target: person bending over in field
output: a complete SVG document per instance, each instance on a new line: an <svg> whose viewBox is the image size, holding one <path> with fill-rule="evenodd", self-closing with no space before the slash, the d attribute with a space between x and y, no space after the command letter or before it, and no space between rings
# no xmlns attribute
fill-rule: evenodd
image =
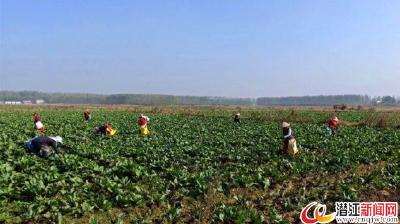
<svg viewBox="0 0 400 224"><path fill-rule="evenodd" d="M148 128L147 125L150 119L149 117L145 116L142 114L139 117L138 121L139 129L139 134L141 134L143 136L147 136L151 133L150 132Z"/></svg>
<svg viewBox="0 0 400 224"><path fill-rule="evenodd" d="M47 158L52 154L53 154L54 150L58 153L60 151L58 150L61 145L63 140L62 137L58 136L54 137L40 136L38 136L31 139L25 143L25 145L27 152L36 154L42 157Z"/></svg>
<svg viewBox="0 0 400 224"><path fill-rule="evenodd" d="M335 135L338 129L339 119L335 116L333 116L329 119L327 129L330 135Z"/></svg>
<svg viewBox="0 0 400 224"><path fill-rule="evenodd" d="M286 122L283 122L282 124L283 138L283 151L285 154L294 155L298 153L298 151L295 138L294 138L292 129L290 128L290 124Z"/></svg>
<svg viewBox="0 0 400 224"><path fill-rule="evenodd" d="M116 130L112 128L112 126L108 123L107 123L102 126L98 127L95 128L95 134L100 135L112 136L115 135L116 131Z"/></svg>
<svg viewBox="0 0 400 224"><path fill-rule="evenodd" d="M34 126L35 130L36 130L42 133L45 131L45 127L42 122L41 119L40 115L38 113L34 112L33 114L34 122Z"/></svg>
<svg viewBox="0 0 400 224"><path fill-rule="evenodd" d="M89 110L85 110L84 115L85 122L86 120L87 122L91 120L92 116L91 117L91 112Z"/></svg>
<svg viewBox="0 0 400 224"><path fill-rule="evenodd" d="M238 112L234 117L234 122L240 124L241 122L240 117L240 113Z"/></svg>

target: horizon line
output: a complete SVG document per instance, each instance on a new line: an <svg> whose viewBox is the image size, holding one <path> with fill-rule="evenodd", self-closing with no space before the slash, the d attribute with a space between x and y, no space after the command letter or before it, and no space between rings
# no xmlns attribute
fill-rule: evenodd
<svg viewBox="0 0 400 224"><path fill-rule="evenodd" d="M152 93L110 93L106 94L102 93L84 92L57 92L49 91L27 90L0 90L0 93L7 92L34 92L44 94L86 94L102 96L123 95L143 95L156 96L191 97L205 97L216 98L247 99L270 98L285 98L304 97L308 97L331 96L367 96L372 98L377 97L389 96L397 98L400 98L400 96L392 95L379 95L359 94L355 93L349 94L348 93L344 94L330 94L324 95L326 94L312 95L301 95L279 96L268 96L248 97L244 97L222 96L218 96L196 95L174 94Z"/></svg>

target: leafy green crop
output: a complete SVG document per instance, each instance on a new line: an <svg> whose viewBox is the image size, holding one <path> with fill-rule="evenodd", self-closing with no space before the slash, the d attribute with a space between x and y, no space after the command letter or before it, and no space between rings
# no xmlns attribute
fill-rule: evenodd
<svg viewBox="0 0 400 224"><path fill-rule="evenodd" d="M234 124L230 117L211 114L207 116L162 114L151 114L150 130L152 134L149 138L138 136L136 120L137 115L126 112L100 111L94 114L94 119L88 123L83 122L81 111L42 111L41 115L47 128L46 135L61 135L67 148L46 160L24 152L23 143L34 135L30 112L0 112L0 122L4 130L0 133L0 221L15 223L26 221L39 222L45 220L64 222L71 220L83 220L94 223L98 220L119 223L123 220L135 222L163 222L287 223L292 217L285 214L293 213L296 218L302 207L312 200L319 200L331 205L337 200L356 200L365 191L385 188L396 189L400 186L399 160L400 148L400 131L391 129L358 128L348 127L340 129L336 136L327 136L323 124L297 121L292 124L301 152L299 156L292 158L281 154L281 131L278 122L259 119L244 119L241 125ZM108 121L119 131L111 138L93 135L94 127ZM295 116L321 119L328 115L321 112L300 112ZM370 168L379 163L383 164L380 169L357 173L361 167ZM357 119L366 115L348 112L345 116Z"/></svg>

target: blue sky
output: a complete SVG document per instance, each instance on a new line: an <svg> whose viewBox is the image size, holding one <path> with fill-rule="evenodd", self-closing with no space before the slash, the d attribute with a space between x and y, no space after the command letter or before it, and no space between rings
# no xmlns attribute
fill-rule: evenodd
<svg viewBox="0 0 400 224"><path fill-rule="evenodd" d="M146 93L243 97L341 94L400 95L400 1L338 0L279 0L275 1L257 0L150 1L120 0L0 0L0 90L35 90L55 92L124 93Z"/></svg>

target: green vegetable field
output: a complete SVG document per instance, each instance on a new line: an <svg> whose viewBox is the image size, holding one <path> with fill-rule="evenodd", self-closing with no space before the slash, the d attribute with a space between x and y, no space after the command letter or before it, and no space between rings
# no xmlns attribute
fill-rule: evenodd
<svg viewBox="0 0 400 224"><path fill-rule="evenodd" d="M138 135L137 119L140 109L134 111L101 109L93 110L93 120L88 123L83 121L82 109L43 109L39 111L47 130L45 134L49 136L61 135L65 146L60 154L53 155L47 160L25 152L24 142L34 136L32 114L34 108L23 109L7 108L0 111L0 122L2 129L0 133L0 223L224 223L298 223L300 210L311 201L318 201L327 205L330 211L334 210L334 201L400 201L400 130L390 126L382 128L367 125L361 126L351 125L340 128L336 136L328 136L323 123L329 116L330 112L302 111L280 112L242 111L242 124L233 124L231 111L202 110L198 113L165 113L160 110L146 113L151 119L149 125L151 135L148 139ZM284 118L291 123L300 149L300 154L293 158L282 154L282 134L280 123ZM117 134L111 138L93 135L94 127L109 121L117 130ZM349 123L368 120L369 112L353 112L338 113L339 118ZM390 119L397 119L399 114L390 114Z"/></svg>

